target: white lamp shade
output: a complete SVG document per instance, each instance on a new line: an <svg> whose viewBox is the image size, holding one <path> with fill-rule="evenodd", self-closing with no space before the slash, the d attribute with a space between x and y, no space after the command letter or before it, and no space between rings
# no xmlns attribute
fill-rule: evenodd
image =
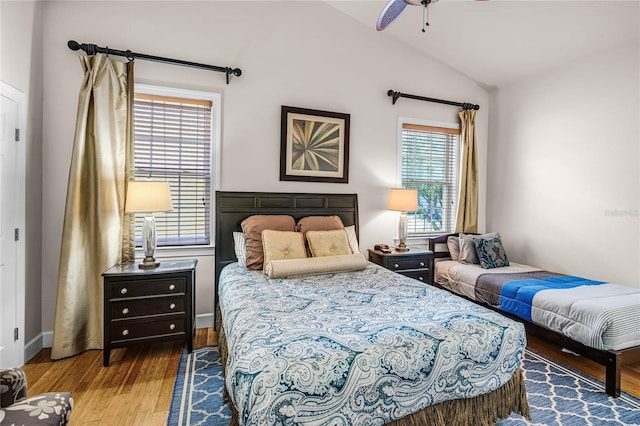
<svg viewBox="0 0 640 426"><path fill-rule="evenodd" d="M390 191L388 206L389 210L409 212L416 211L418 210L418 197L416 189L392 188Z"/></svg>
<svg viewBox="0 0 640 426"><path fill-rule="evenodd" d="M126 195L125 210L126 213L141 213L165 212L173 210L170 190L168 182L158 181L129 181Z"/></svg>

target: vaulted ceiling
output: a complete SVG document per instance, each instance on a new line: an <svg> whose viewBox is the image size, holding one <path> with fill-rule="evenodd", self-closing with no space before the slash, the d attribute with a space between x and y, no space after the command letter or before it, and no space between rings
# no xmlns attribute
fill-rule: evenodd
<svg viewBox="0 0 640 426"><path fill-rule="evenodd" d="M640 36L640 0L619 1L613 0L590 1L574 0L550 1L500 0L483 1L463 0L441 0L429 5L429 26L422 32L423 6L408 6L398 19L383 31L377 33L375 27L376 21L387 1L368 0L364 1L326 1L333 7L369 27L376 37L390 37L413 47L420 53L435 59L489 88L502 86L581 57Z"/></svg>

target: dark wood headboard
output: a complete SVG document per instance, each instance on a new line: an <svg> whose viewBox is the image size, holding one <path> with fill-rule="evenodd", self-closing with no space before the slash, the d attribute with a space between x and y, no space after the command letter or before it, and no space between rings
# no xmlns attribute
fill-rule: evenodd
<svg viewBox="0 0 640 426"><path fill-rule="evenodd" d="M358 212L357 194L286 193L256 192L237 192L217 191L215 209L215 293L217 301L218 282L221 269L225 266L237 260L234 251L234 243L232 234L235 230L241 232L241 222L246 218L252 215L279 215L284 214L291 215L296 220L306 216L321 216L338 215L345 226L355 225L356 235L359 236Z"/></svg>

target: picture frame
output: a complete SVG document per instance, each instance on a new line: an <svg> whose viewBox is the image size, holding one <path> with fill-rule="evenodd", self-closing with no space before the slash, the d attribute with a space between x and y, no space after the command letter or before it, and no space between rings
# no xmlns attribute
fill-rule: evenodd
<svg viewBox="0 0 640 426"><path fill-rule="evenodd" d="M281 113L281 141L280 164L280 181L286 181L348 183L349 147L350 115L342 113L286 106L282 106Z"/></svg>

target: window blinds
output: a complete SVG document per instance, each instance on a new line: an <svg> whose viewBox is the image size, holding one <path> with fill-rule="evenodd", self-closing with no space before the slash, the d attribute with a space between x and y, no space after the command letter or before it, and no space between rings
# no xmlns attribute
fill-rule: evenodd
<svg viewBox="0 0 640 426"><path fill-rule="evenodd" d="M155 214L158 246L210 244L210 208L212 164L211 152L212 146L211 101L179 98L137 93L134 100L135 155L134 162L135 180L151 179L168 181L171 189L173 205L173 212ZM142 222L141 216L136 218L136 236L141 234Z"/></svg>
<svg viewBox="0 0 640 426"><path fill-rule="evenodd" d="M408 213L408 233L413 234L425 234L437 232L454 232L456 207L458 193L457 184L457 165L459 138L460 131L455 129L403 123L402 130L402 187L418 189L419 211Z"/></svg>

